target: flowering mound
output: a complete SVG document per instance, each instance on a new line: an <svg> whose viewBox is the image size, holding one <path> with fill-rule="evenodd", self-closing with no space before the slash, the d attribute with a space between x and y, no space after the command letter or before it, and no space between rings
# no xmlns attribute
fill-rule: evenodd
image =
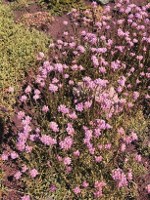
<svg viewBox="0 0 150 200"><path fill-rule="evenodd" d="M148 65L149 61L149 56L148 47L150 42L148 25L149 23L149 16L148 12L150 4L140 7L123 0L118 0L114 8L105 7L101 21L96 21L95 12L97 5L94 3L92 8L81 13L74 9L71 13L70 16L74 29L74 35L70 35L67 30L67 26L68 22L64 22L66 29L62 40L58 40L50 45L50 53L49 58L45 58L43 53L38 54L39 66L38 73L34 81L28 82L24 87L21 96L19 97L16 117L19 123L18 130L12 133L14 138L12 142L13 151L3 152L2 159L6 161L10 159L18 165L18 171L14 174L14 178L23 183L22 191L24 195L21 200L38 199L45 199L49 197L53 197L58 200L67 199L110 199L114 200L127 199L136 199L140 196L138 185L137 178L146 172L145 154L137 148L143 138L147 138L146 130L148 123L148 119L145 113L143 102L148 103L150 97L148 94L148 80L150 76ZM148 152L148 139L145 140L144 147ZM144 189L149 192L148 182Z"/></svg>

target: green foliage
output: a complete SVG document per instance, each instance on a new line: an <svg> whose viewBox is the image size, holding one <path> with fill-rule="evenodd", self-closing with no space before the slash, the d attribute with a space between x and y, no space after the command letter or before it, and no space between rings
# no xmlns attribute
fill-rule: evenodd
<svg viewBox="0 0 150 200"><path fill-rule="evenodd" d="M10 6L12 10L19 10L27 8L29 5L35 4L35 1L31 0L14 0L10 2L9 6Z"/></svg>
<svg viewBox="0 0 150 200"><path fill-rule="evenodd" d="M133 111L133 115L128 119L126 115L126 120L122 123L124 124L124 128L129 131L134 129L138 135L139 141L138 139L138 143L136 147L137 148L139 153L147 158L150 154L149 137L148 131L149 119L145 119L144 115L143 114L142 110L138 109L137 109L135 113Z"/></svg>
<svg viewBox="0 0 150 200"><path fill-rule="evenodd" d="M72 8L77 8L84 9L85 7L83 0L39 0L39 3L44 6L45 6L49 9L50 9L52 13L54 13L61 14L65 12L69 12Z"/></svg>
<svg viewBox="0 0 150 200"><path fill-rule="evenodd" d="M1 160L0 162L0 199L2 199L2 195L7 193L7 188L8 187L4 186L3 181L4 177L4 173L1 168L2 162Z"/></svg>
<svg viewBox="0 0 150 200"><path fill-rule="evenodd" d="M1 106L5 106L7 108L11 108L11 106L14 102L14 96L16 91L19 89L19 85L18 81L21 81L23 78L25 73L24 73L27 69L31 69L35 62L36 53L40 51L46 51L46 47L48 43L49 40L46 35L43 34L35 30L30 30L20 24L15 24L14 20L13 19L10 7L6 5L4 5L0 3L0 97L1 95L0 104ZM10 96L9 97L6 93L7 90L9 86L13 87L15 88L15 92Z"/></svg>

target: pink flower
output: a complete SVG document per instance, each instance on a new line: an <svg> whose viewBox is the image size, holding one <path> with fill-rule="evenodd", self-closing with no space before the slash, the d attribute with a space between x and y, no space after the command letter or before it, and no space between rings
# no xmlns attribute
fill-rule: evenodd
<svg viewBox="0 0 150 200"><path fill-rule="evenodd" d="M19 156L14 150L13 153L12 151L10 155L12 159L15 159L19 157Z"/></svg>
<svg viewBox="0 0 150 200"><path fill-rule="evenodd" d="M140 55L135 58L138 58L136 59L140 61L144 58L142 57L144 56Z"/></svg>
<svg viewBox="0 0 150 200"><path fill-rule="evenodd" d="M71 158L69 157L65 157L63 161L64 164L66 165L70 165L71 163Z"/></svg>
<svg viewBox="0 0 150 200"><path fill-rule="evenodd" d="M20 178L22 174L20 171L17 171L14 175L14 176L16 180L20 179Z"/></svg>
<svg viewBox="0 0 150 200"><path fill-rule="evenodd" d="M31 93L32 89L30 85L28 85L25 90L26 95L27 94Z"/></svg>
<svg viewBox="0 0 150 200"><path fill-rule="evenodd" d="M146 187L146 189L149 195L150 193L150 185L149 183Z"/></svg>
<svg viewBox="0 0 150 200"><path fill-rule="evenodd" d="M92 101L86 101L84 104L84 108L87 109L91 108L92 104Z"/></svg>
<svg viewBox="0 0 150 200"><path fill-rule="evenodd" d="M30 200L30 196L28 195L24 195L26 196L21 197L21 200Z"/></svg>
<svg viewBox="0 0 150 200"><path fill-rule="evenodd" d="M21 172L22 171L24 174L28 169L28 168L25 164L24 166L23 164Z"/></svg>
<svg viewBox="0 0 150 200"><path fill-rule="evenodd" d="M59 132L59 128L57 123L52 121L51 123L50 121L50 128L53 132L57 133L55 132Z"/></svg>
<svg viewBox="0 0 150 200"><path fill-rule="evenodd" d="M80 103L75 106L75 107L77 111L82 112L83 110L83 103Z"/></svg>
<svg viewBox="0 0 150 200"><path fill-rule="evenodd" d="M103 145L98 145L98 149L101 150L103 149Z"/></svg>
<svg viewBox="0 0 150 200"><path fill-rule="evenodd" d="M31 126L27 125L24 125L23 130L24 133L27 134L31 132L32 130Z"/></svg>
<svg viewBox="0 0 150 200"><path fill-rule="evenodd" d="M86 36L86 31L81 31L81 35L84 36Z"/></svg>
<svg viewBox="0 0 150 200"><path fill-rule="evenodd" d="M102 156L95 156L95 161L98 163L102 161Z"/></svg>
<svg viewBox="0 0 150 200"><path fill-rule="evenodd" d="M50 190L51 192L55 192L57 189L57 188L54 184L50 186Z"/></svg>
<svg viewBox="0 0 150 200"><path fill-rule="evenodd" d="M101 129L99 128L95 128L94 131L95 137L99 137L102 133L101 134Z"/></svg>
<svg viewBox="0 0 150 200"><path fill-rule="evenodd" d="M139 96L139 92L134 92L133 95L134 100L137 100Z"/></svg>
<svg viewBox="0 0 150 200"><path fill-rule="evenodd" d="M42 135L40 139L42 143L46 145L51 146L57 143L56 140L57 139L54 139L50 136L46 135Z"/></svg>
<svg viewBox="0 0 150 200"><path fill-rule="evenodd" d="M27 98L27 96L26 95L22 95L20 98L21 103L22 102L26 102Z"/></svg>
<svg viewBox="0 0 150 200"><path fill-rule="evenodd" d="M94 193L94 195L97 199L98 198L102 197L103 193L102 195L102 190L105 185L106 187L106 183L102 181L96 181L94 186L96 190Z"/></svg>
<svg viewBox="0 0 150 200"><path fill-rule="evenodd" d="M111 144L109 143L105 145L105 149L109 149L107 150L111 149Z"/></svg>
<svg viewBox="0 0 150 200"><path fill-rule="evenodd" d="M127 177L128 181L131 181L133 178L132 170L128 170L130 171L127 173Z"/></svg>
<svg viewBox="0 0 150 200"><path fill-rule="evenodd" d="M54 93L58 91L58 86L54 85L55 84L50 84L49 87L49 91L53 92Z"/></svg>
<svg viewBox="0 0 150 200"><path fill-rule="evenodd" d="M132 141L137 141L138 139L138 137L136 133L134 131L133 133L132 131L131 136Z"/></svg>
<svg viewBox="0 0 150 200"><path fill-rule="evenodd" d="M92 61L95 67L98 67L99 65L99 63L97 57L93 55L91 58Z"/></svg>
<svg viewBox="0 0 150 200"><path fill-rule="evenodd" d="M77 50L78 50L82 53L86 52L85 51L85 48L83 46L79 45L77 48Z"/></svg>
<svg viewBox="0 0 150 200"><path fill-rule="evenodd" d="M66 173L68 174L72 171L72 167L71 166L67 166L66 169Z"/></svg>
<svg viewBox="0 0 150 200"><path fill-rule="evenodd" d="M68 134L68 135L73 136L75 133L75 131L72 124L70 123L68 123L67 126L66 130Z"/></svg>
<svg viewBox="0 0 150 200"><path fill-rule="evenodd" d="M35 101L39 99L40 99L40 95L36 94L33 96L33 98Z"/></svg>
<svg viewBox="0 0 150 200"><path fill-rule="evenodd" d="M63 35L68 36L69 34L66 30L63 34Z"/></svg>
<svg viewBox="0 0 150 200"><path fill-rule="evenodd" d="M57 159L60 163L61 161L62 163L63 159L61 156L57 155Z"/></svg>
<svg viewBox="0 0 150 200"><path fill-rule="evenodd" d="M120 68L120 63L117 59L117 61L112 61L111 63L111 67L113 70L114 71L115 71Z"/></svg>
<svg viewBox="0 0 150 200"><path fill-rule="evenodd" d="M40 61L45 57L44 53L43 52L39 52L39 54L37 56L37 60Z"/></svg>
<svg viewBox="0 0 150 200"><path fill-rule="evenodd" d="M14 91L14 87L9 87L8 90L9 93L13 93Z"/></svg>
<svg viewBox="0 0 150 200"><path fill-rule="evenodd" d="M16 143L16 146L19 151L23 151L25 148L25 142L20 140Z"/></svg>
<svg viewBox="0 0 150 200"><path fill-rule="evenodd" d="M62 104L58 107L58 111L63 113L64 114L68 114L69 113L69 109L66 107L67 106Z"/></svg>
<svg viewBox="0 0 150 200"><path fill-rule="evenodd" d="M41 94L40 90L36 89L34 90L34 94L39 94L37 95Z"/></svg>
<svg viewBox="0 0 150 200"><path fill-rule="evenodd" d="M43 112L47 113L49 110L48 106L44 105L42 109Z"/></svg>
<svg viewBox="0 0 150 200"><path fill-rule="evenodd" d="M143 161L142 160L142 156L138 154L135 156L135 160L139 162Z"/></svg>
<svg viewBox="0 0 150 200"><path fill-rule="evenodd" d="M59 72L59 73L63 73L63 65L60 63L56 63L55 66L55 70Z"/></svg>
<svg viewBox="0 0 150 200"><path fill-rule="evenodd" d="M121 28L119 28L118 31L118 36L121 37L125 35L125 34Z"/></svg>
<svg viewBox="0 0 150 200"><path fill-rule="evenodd" d="M1 155L1 159L4 161L8 160L8 156L10 156L6 153L4 153Z"/></svg>
<svg viewBox="0 0 150 200"><path fill-rule="evenodd" d="M25 150L27 153L31 153L31 152L33 148L32 146L28 146L28 144L25 148Z"/></svg>
<svg viewBox="0 0 150 200"><path fill-rule="evenodd" d="M60 147L62 148L60 149L68 150L72 147L73 143L73 139L69 136L67 137L62 141L59 143Z"/></svg>
<svg viewBox="0 0 150 200"><path fill-rule="evenodd" d="M126 150L126 145L127 144L123 143L122 142L120 150L123 152Z"/></svg>
<svg viewBox="0 0 150 200"><path fill-rule="evenodd" d="M123 138L125 143L128 144L130 144L132 142L132 138L129 136L127 136Z"/></svg>
<svg viewBox="0 0 150 200"><path fill-rule="evenodd" d="M125 133L125 131L122 127L118 129L118 132L122 137Z"/></svg>
<svg viewBox="0 0 150 200"><path fill-rule="evenodd" d="M106 72L106 68L104 67L99 67L99 72L105 74Z"/></svg>
<svg viewBox="0 0 150 200"><path fill-rule="evenodd" d="M73 80L69 80L69 85L74 85L74 81Z"/></svg>
<svg viewBox="0 0 150 200"><path fill-rule="evenodd" d="M70 119L74 119L74 120L78 118L75 112L71 112L73 113L69 113L68 116Z"/></svg>
<svg viewBox="0 0 150 200"><path fill-rule="evenodd" d="M41 92L39 91L41 90L35 89L34 92L35 95L40 95Z"/></svg>
<svg viewBox="0 0 150 200"><path fill-rule="evenodd" d="M62 76L66 79L69 78L69 74L64 74L64 76Z"/></svg>
<svg viewBox="0 0 150 200"><path fill-rule="evenodd" d="M81 151L77 150L74 152L73 153L74 156L79 157L80 156L80 152Z"/></svg>
<svg viewBox="0 0 150 200"><path fill-rule="evenodd" d="M106 39L106 36L103 35L99 38L103 41L107 40Z"/></svg>
<svg viewBox="0 0 150 200"><path fill-rule="evenodd" d="M31 169L33 170L29 170L31 171L29 172L31 177L34 178L39 174L37 170L35 169Z"/></svg>
<svg viewBox="0 0 150 200"><path fill-rule="evenodd" d="M31 123L32 118L30 116L26 116L24 120L22 120L22 124L25 125L29 125L30 121Z"/></svg>
<svg viewBox="0 0 150 200"><path fill-rule="evenodd" d="M74 71L77 71L78 70L78 66L79 65L75 64L70 68Z"/></svg>
<svg viewBox="0 0 150 200"><path fill-rule="evenodd" d="M126 78L123 76L122 75L118 81L118 82L123 88L125 86Z"/></svg>
<svg viewBox="0 0 150 200"><path fill-rule="evenodd" d="M63 23L66 27L68 25L68 21L63 21Z"/></svg>
<svg viewBox="0 0 150 200"><path fill-rule="evenodd" d="M17 115L18 120L19 119L23 119L25 116L25 112L23 111L19 111Z"/></svg>
<svg viewBox="0 0 150 200"><path fill-rule="evenodd" d="M128 105L129 108L132 108L133 107L133 103L131 102L129 102Z"/></svg>
<svg viewBox="0 0 150 200"><path fill-rule="evenodd" d="M60 82L59 81L57 78L53 78L52 81L53 84Z"/></svg>
<svg viewBox="0 0 150 200"><path fill-rule="evenodd" d="M124 187L128 185L128 182L126 176L122 170L123 169L117 168L119 169L114 169L112 172L112 177L117 183L118 188Z"/></svg>
<svg viewBox="0 0 150 200"><path fill-rule="evenodd" d="M86 188L90 185L89 184L87 181L84 181L82 184L83 187Z"/></svg>
<svg viewBox="0 0 150 200"><path fill-rule="evenodd" d="M81 192L80 186L79 188L78 186L74 188L73 191L76 195L80 194Z"/></svg>

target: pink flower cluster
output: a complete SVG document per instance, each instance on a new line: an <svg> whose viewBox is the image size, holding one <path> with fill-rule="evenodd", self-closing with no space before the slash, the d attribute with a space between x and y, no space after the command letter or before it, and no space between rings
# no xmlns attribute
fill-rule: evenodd
<svg viewBox="0 0 150 200"><path fill-rule="evenodd" d="M122 169L118 168L116 170L115 168L112 172L112 178L116 181L118 188L125 187L129 184L128 183L127 177L123 171ZM132 179L132 175L130 171L130 174L128 174L129 179L131 180Z"/></svg>
<svg viewBox="0 0 150 200"><path fill-rule="evenodd" d="M95 191L94 195L97 199L98 198L102 197L103 193L102 192L103 187L106 186L106 183L102 181L96 181L94 186L96 191Z"/></svg>
<svg viewBox="0 0 150 200"><path fill-rule="evenodd" d="M62 177L61 182L64 182L61 187L68 184L72 193L82 199L100 199L105 193L105 189L110 188L112 181L116 183L118 190L123 187L132 188L132 184L128 184L134 177L133 175L134 171L124 165L120 168L115 169L120 164L117 158L123 158L123 163L128 164L127 155L140 165L142 160L142 156L132 152L128 155L128 145L133 145L139 141L140 136L138 132L126 124L126 120L129 121L130 117L134 118L136 110L143 109L143 100L147 101L150 97L147 91L148 80L150 76L150 69L148 66L148 47L150 40L148 32L149 16L148 10L150 6L149 4L140 7L126 0L118 0L114 6L113 10L108 6L105 7L101 19L97 21L96 10L98 6L94 3L92 8L81 13L75 9L69 14L73 24L80 32L72 36L67 29L68 22L64 22L66 29L61 40L59 39L50 45L51 51L49 59L44 61L45 55L40 52L37 58L40 62L38 73L33 82L31 81L23 90L19 100L19 108L16 115L20 125L19 130L14 135L16 151L4 151L1 157L6 161L10 158L15 161L24 165L14 175L17 180L22 179L28 185L28 178L33 180L38 176L45 177L41 173L51 173L52 180L57 180ZM27 155L32 160L35 156L38 151L40 163L40 167L36 169L22 158ZM57 188L52 184L49 189L53 193ZM30 199L29 195L25 195L21 199L26 200ZM107 181L106 173L111 172ZM27 177L21 179L25 172ZM104 181L99 181L99 176ZM114 191L109 191L110 196ZM148 185L146 190L150 191Z"/></svg>

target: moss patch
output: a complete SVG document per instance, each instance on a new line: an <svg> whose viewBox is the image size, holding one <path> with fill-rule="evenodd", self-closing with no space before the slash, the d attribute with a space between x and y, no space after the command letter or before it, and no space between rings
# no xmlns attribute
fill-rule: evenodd
<svg viewBox="0 0 150 200"><path fill-rule="evenodd" d="M34 66L35 62L36 54L37 52L42 51L46 52L46 48L49 42L48 37L44 34L37 31L33 29L29 29L25 27L21 24L16 24L13 19L13 13L8 5L4 5L0 2L0 97L1 95L0 102L0 106L7 108L8 110L11 109L12 105L15 101L14 97L19 88L19 81L23 80L24 74L25 76L25 71L29 69ZM10 97L6 92L9 86L14 87L15 91Z"/></svg>

